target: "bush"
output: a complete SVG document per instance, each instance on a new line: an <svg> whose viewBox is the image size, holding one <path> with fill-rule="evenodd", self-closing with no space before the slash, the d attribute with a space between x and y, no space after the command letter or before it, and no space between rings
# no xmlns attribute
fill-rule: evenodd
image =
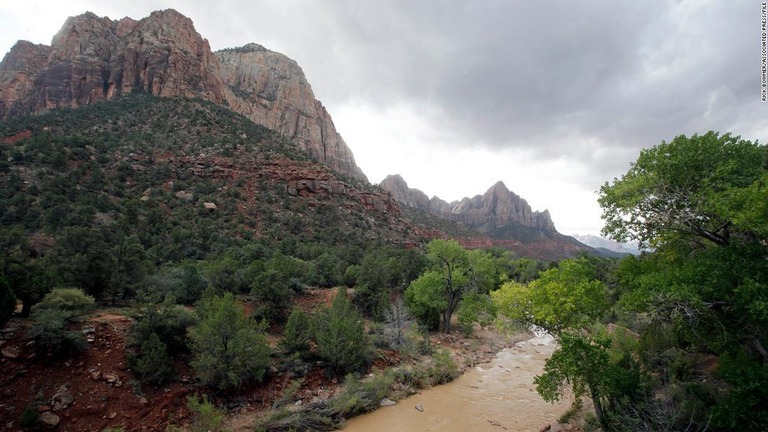
<svg viewBox="0 0 768 432"><path fill-rule="evenodd" d="M39 352L69 355L86 350L88 345L81 332L66 330L71 318L71 312L53 308L51 309L38 309L33 312L32 317L33 321L27 330L26 336L35 341L35 346Z"/></svg>
<svg viewBox="0 0 768 432"><path fill-rule="evenodd" d="M152 383L159 384L163 383L173 375L173 366L172 359L168 353L166 345L160 339L156 333L152 333L148 339L141 344L139 354L132 356L128 356L127 361L128 365L137 373L142 380Z"/></svg>
<svg viewBox="0 0 768 432"><path fill-rule="evenodd" d="M133 317L137 320L130 330L129 337L129 343L134 346L139 346L149 340L154 333L164 345L171 355L188 349L188 329L198 323L197 316L192 312L185 309L181 306L173 304L172 300L169 298L161 304L149 302L137 305L137 314Z"/></svg>
<svg viewBox="0 0 768 432"><path fill-rule="evenodd" d="M311 331L309 318L301 309L294 309L289 317L285 327L283 337L280 343L281 347L289 354L296 353L300 355L306 354L310 350Z"/></svg>
<svg viewBox="0 0 768 432"><path fill-rule="evenodd" d="M429 385L440 385L451 381L459 375L458 365L454 361L447 350L441 350L432 356L432 361L427 371L430 380Z"/></svg>
<svg viewBox="0 0 768 432"><path fill-rule="evenodd" d="M257 324L251 319L246 317L242 308L236 302L230 292L221 297L215 296L204 300L199 309L202 319L199 325L190 330L191 347L195 357L191 364L204 385L213 386L223 390L237 388L244 382L254 379L262 380L270 361L270 350L264 333L265 323Z"/></svg>
<svg viewBox="0 0 768 432"><path fill-rule="evenodd" d="M329 363L330 367L338 373L345 373L360 370L371 357L372 348L365 332L362 318L349 301L344 290L340 289L334 298L330 307L317 314L315 318L315 338L320 356Z"/></svg>
<svg viewBox="0 0 768 432"><path fill-rule="evenodd" d="M195 415L190 427L192 432L217 432L222 430L221 426L226 417L226 412L210 402L206 395L201 398L195 396L191 396L187 398L187 406Z"/></svg>
<svg viewBox="0 0 768 432"><path fill-rule="evenodd" d="M67 312L72 319L80 317L88 313L94 308L95 302L94 298L86 294L82 290L75 288L54 288L51 292L45 295L42 301L34 307L38 310L57 310Z"/></svg>

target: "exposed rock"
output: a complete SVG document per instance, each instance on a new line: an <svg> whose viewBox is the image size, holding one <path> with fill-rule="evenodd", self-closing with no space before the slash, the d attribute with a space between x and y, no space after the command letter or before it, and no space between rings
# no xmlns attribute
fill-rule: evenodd
<svg viewBox="0 0 768 432"><path fill-rule="evenodd" d="M74 401L74 397L73 393L69 391L67 385L62 385L59 389L57 393L52 397L51 403L54 411L61 411L69 407Z"/></svg>
<svg viewBox="0 0 768 432"><path fill-rule="evenodd" d="M221 74L223 81L233 89L236 96L228 101L234 110L257 122L280 132L312 157L337 171L351 175L356 178L365 179L364 174L356 165L351 151L336 130L332 120L325 108L316 98L302 70L296 62L282 54L271 51L258 44L252 43L239 48L224 50L215 53L221 66Z"/></svg>
<svg viewBox="0 0 768 432"><path fill-rule="evenodd" d="M410 188L400 175L390 175L378 185L388 191L401 204L424 211L443 219L458 223L488 237L479 236L474 238L458 239L463 246L469 248L481 248L500 247L518 252L523 256L530 256L542 259L559 259L576 255L580 252L592 250L572 238L562 235L557 231L548 211L533 211L526 201L506 187L503 182L497 182L484 194L449 203L437 197L427 198L426 194L416 189Z"/></svg>
<svg viewBox="0 0 768 432"><path fill-rule="evenodd" d="M550 431L552 425L548 424L539 429L539 432L546 432Z"/></svg>
<svg viewBox="0 0 768 432"><path fill-rule="evenodd" d="M90 377L94 380L101 380L103 376L102 372L98 371L93 371L90 373Z"/></svg>
<svg viewBox="0 0 768 432"><path fill-rule="evenodd" d="M3 357L11 359L15 359L19 358L20 354L20 350L18 347L14 346L7 346L2 348L2 353Z"/></svg>
<svg viewBox="0 0 768 432"><path fill-rule="evenodd" d="M414 407L417 411L421 412L425 411L424 410L423 406L420 404L418 404Z"/></svg>
<svg viewBox="0 0 768 432"><path fill-rule="evenodd" d="M397 402L387 398L385 398L381 400L379 406L383 407L392 406L397 404Z"/></svg>
<svg viewBox="0 0 768 432"><path fill-rule="evenodd" d="M214 203L208 202L204 202L203 205L206 210L210 211L214 211L218 208L216 204Z"/></svg>
<svg viewBox="0 0 768 432"><path fill-rule="evenodd" d="M199 97L230 108L256 122L280 132L311 157L342 173L366 181L365 176L356 164L351 151L336 130L328 113L315 96L300 67L288 57L255 44L213 53L207 40L197 33L191 20L175 10L154 11L149 17L136 21L129 18L113 20L90 13L68 18L49 46L19 41L0 63L0 121L13 117L39 113L58 108L73 108L137 92L166 97ZM132 163L133 170L144 170L144 166Z"/></svg>
<svg viewBox="0 0 768 432"><path fill-rule="evenodd" d="M52 412L48 411L42 413L39 418L40 422L44 425L44 427L52 429L57 427L60 421L60 417Z"/></svg>
<svg viewBox="0 0 768 432"><path fill-rule="evenodd" d="M192 201L193 199L193 195L191 192L187 191L178 191L175 195L176 198L181 199L187 201Z"/></svg>

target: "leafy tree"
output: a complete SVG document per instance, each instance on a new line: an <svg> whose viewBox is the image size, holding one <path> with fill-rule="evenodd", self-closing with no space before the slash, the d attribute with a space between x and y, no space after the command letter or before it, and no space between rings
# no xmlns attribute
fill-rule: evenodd
<svg viewBox="0 0 768 432"><path fill-rule="evenodd" d="M509 318L538 326L557 336L567 329L577 329L594 322L605 314L608 309L607 293L603 283L595 279L594 268L586 258L564 260L556 267L542 272L539 278L526 285L515 282L507 282L498 290L490 293L500 312Z"/></svg>
<svg viewBox="0 0 768 432"><path fill-rule="evenodd" d="M241 306L237 304L232 294L227 292L223 297L213 296L204 300L200 308L201 318L200 324L189 331L194 359L191 363L204 385L213 386L223 390L237 388L243 383L255 379L261 381L269 364L270 349L264 334L264 324L257 324L251 319L246 317Z"/></svg>
<svg viewBox="0 0 768 432"><path fill-rule="evenodd" d="M332 301L331 306L319 312L315 317L315 338L320 356L327 361L330 367L337 372L343 374L360 370L369 359L371 352L371 344L366 334L362 318L352 305L343 289L339 289Z"/></svg>
<svg viewBox="0 0 768 432"><path fill-rule="evenodd" d="M727 245L735 238L764 237L766 206L763 193L767 187L768 148L727 134L721 135L713 131L703 135L678 136L669 143L664 142L652 148L643 150L637 160L626 174L610 183L606 182L599 191L599 202L603 210L603 218L606 223L602 233L619 241L636 240L643 246L658 247L682 236L697 242Z"/></svg>
<svg viewBox="0 0 768 432"><path fill-rule="evenodd" d="M755 383L764 381L768 354L765 348L768 324L768 247L766 225L768 205L765 198L768 187L768 147L729 135L710 132L704 135L682 136L643 151L626 174L601 188L599 200L606 223L603 233L615 239L633 239L652 249L652 253L623 261L618 270L619 305L627 316L632 316L642 333L643 349L641 356L649 367L658 368L651 360L670 348L683 348L677 352L704 352L722 354L721 375L731 383L726 396L713 408L714 401L704 408L714 414L713 425L724 429L749 424L751 429L765 429L767 415ZM734 396L746 402L734 404Z"/></svg>
<svg viewBox="0 0 768 432"><path fill-rule="evenodd" d="M548 402L558 401L562 397L564 384L569 384L576 399L588 394L592 400L597 418L605 428L609 429L604 406L605 401L627 396L625 382L630 381L636 384L631 389L636 390L640 378L638 370L634 368L622 368L611 361L608 350L611 344L609 340L598 337L586 337L580 334L567 332L559 335L558 339L559 347L545 363L544 373L535 377L534 382L537 387L537 392Z"/></svg>
<svg viewBox="0 0 768 432"><path fill-rule="evenodd" d="M439 314L443 332L450 332L451 328L450 319L466 292L486 292L493 288L498 279L497 267L493 263L489 254L479 251L467 251L454 240L435 239L427 245L428 252L427 257L431 264L430 268L410 284L405 294L406 301L415 315L424 321L434 319L435 314Z"/></svg>

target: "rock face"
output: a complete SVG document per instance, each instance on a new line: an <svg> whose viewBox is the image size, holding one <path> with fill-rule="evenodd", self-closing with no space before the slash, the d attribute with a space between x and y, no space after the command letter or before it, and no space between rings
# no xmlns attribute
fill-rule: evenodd
<svg viewBox="0 0 768 432"><path fill-rule="evenodd" d="M521 256L525 256L548 260L555 260L574 256L582 252L594 252L591 248L557 232L548 211L533 211L526 201L511 191L501 182L496 183L485 194L449 203L437 197L429 199L422 191L410 188L400 175L390 175L378 185L390 192L396 201L408 207L419 209L445 220L459 223L481 235L457 238L463 246L471 249L498 247L513 251Z"/></svg>
<svg viewBox="0 0 768 432"><path fill-rule="evenodd" d="M352 153L336 129L330 116L323 105L317 100L302 70L297 63L282 54L268 50L258 44L249 44L240 48L219 51L215 54L221 66L221 75L225 83L234 90L236 97L229 101L231 107L236 111L257 122L280 132L312 157L339 172L350 174L357 178L364 178L362 171L356 166Z"/></svg>
<svg viewBox="0 0 768 432"><path fill-rule="evenodd" d="M255 44L240 48L213 53L207 40L197 33L190 19L173 10L152 12L149 17L136 21L128 17L116 21L89 13L69 18L48 46L19 41L0 63L0 120L31 114L37 114L58 108L74 108L136 92L141 92L164 97L198 97L226 106L258 123L279 131L314 159L341 173L366 181L365 176L355 163L352 153L335 128L329 114L315 97L301 69L293 60Z"/></svg>
<svg viewBox="0 0 768 432"><path fill-rule="evenodd" d="M449 203L437 197L430 199L420 190L410 188L400 175L390 175L378 185L389 191L397 201L405 205L427 211L445 219L463 223L467 226L483 232L490 232L500 227L513 223L524 227L547 231L556 231L548 211L534 212L525 200L516 194L508 190L504 183L499 182L492 186L485 194Z"/></svg>

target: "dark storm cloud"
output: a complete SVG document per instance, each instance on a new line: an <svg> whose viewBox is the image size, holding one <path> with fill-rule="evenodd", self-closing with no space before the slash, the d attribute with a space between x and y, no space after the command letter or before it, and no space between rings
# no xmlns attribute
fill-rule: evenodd
<svg viewBox="0 0 768 432"><path fill-rule="evenodd" d="M637 150L684 133L704 132L709 129L725 131L765 108L759 102L759 3L752 1L713 2L693 1L592 1L588 2L480 1L330 1L296 2L293 8L257 1L242 16L265 18L247 21L248 34L279 42L277 49L300 61L320 98L331 107L356 98L381 107L401 103L423 108L429 121L452 136L453 145L533 148L542 158L566 156L587 164L598 173L619 171ZM762 132L757 128L738 132L746 134Z"/></svg>

